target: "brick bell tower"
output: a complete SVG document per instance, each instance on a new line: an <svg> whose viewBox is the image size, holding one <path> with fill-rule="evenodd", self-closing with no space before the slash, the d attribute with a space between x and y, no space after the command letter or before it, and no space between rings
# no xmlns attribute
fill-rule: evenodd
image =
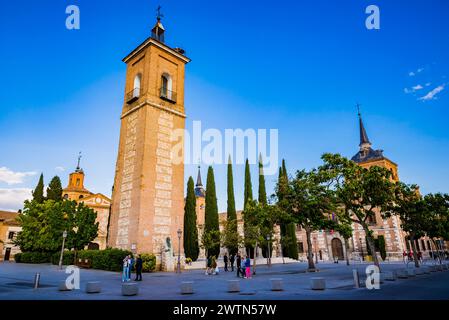
<svg viewBox="0 0 449 320"><path fill-rule="evenodd" d="M157 263L161 264L161 255L167 256L168 248L174 253L178 253L178 229L183 230L184 196L184 134L185 122L184 99L184 86L185 66L190 60L182 49L169 47L164 40L165 30L161 22L161 16L158 11L157 21L152 30L152 35L142 43L123 59L127 66L124 103L121 115L121 130L112 196L112 207L109 231L108 246L130 250L136 253L154 253L157 257ZM183 255L182 241L180 251Z"/></svg>

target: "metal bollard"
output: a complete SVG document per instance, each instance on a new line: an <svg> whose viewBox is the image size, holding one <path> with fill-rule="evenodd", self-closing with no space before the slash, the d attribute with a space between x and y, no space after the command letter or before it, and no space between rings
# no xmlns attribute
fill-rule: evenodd
<svg viewBox="0 0 449 320"><path fill-rule="evenodd" d="M36 273L34 279L34 289L37 289L39 286L40 277L40 273Z"/></svg>
<svg viewBox="0 0 449 320"><path fill-rule="evenodd" d="M357 269L353 269L354 286L356 288L360 288L359 274Z"/></svg>

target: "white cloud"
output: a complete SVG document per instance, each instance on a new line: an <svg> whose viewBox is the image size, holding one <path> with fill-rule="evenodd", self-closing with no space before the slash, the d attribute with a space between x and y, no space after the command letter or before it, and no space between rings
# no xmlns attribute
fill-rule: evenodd
<svg viewBox="0 0 449 320"><path fill-rule="evenodd" d="M55 166L55 170L61 172L65 171L65 168L61 166L57 166L56 168Z"/></svg>
<svg viewBox="0 0 449 320"><path fill-rule="evenodd" d="M406 93L407 94L413 92L407 88L404 88L404 93Z"/></svg>
<svg viewBox="0 0 449 320"><path fill-rule="evenodd" d="M5 210L16 211L23 208L23 204L24 200L32 198L32 189L26 188L18 188L8 189L0 188L0 209Z"/></svg>
<svg viewBox="0 0 449 320"><path fill-rule="evenodd" d="M415 91L416 91L424 88L422 87L424 86L422 86L419 84L411 88Z"/></svg>
<svg viewBox="0 0 449 320"><path fill-rule="evenodd" d="M9 185L14 184L18 184L23 183L24 179L28 176L32 176L36 175L36 172L15 172L6 167L0 167L0 182L4 182L8 184Z"/></svg>
<svg viewBox="0 0 449 320"><path fill-rule="evenodd" d="M427 87L431 85L432 84L429 82L424 85Z"/></svg>
<svg viewBox="0 0 449 320"><path fill-rule="evenodd" d="M440 85L429 92L424 96L417 99L423 101L427 101L436 99L436 95L445 89L445 85Z"/></svg>
<svg viewBox="0 0 449 320"><path fill-rule="evenodd" d="M423 70L424 72L424 68L419 68L415 71L412 71L407 74L411 77L417 75L417 74L422 72Z"/></svg>

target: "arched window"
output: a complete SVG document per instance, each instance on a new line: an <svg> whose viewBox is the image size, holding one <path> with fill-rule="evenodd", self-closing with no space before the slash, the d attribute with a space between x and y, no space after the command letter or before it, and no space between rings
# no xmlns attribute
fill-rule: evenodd
<svg viewBox="0 0 449 320"><path fill-rule="evenodd" d="M165 73L161 75L161 97L164 98L172 100L172 79L169 74Z"/></svg>
<svg viewBox="0 0 449 320"><path fill-rule="evenodd" d="M133 93L133 97L138 97L140 96L141 80L141 74L139 73L135 76L134 80Z"/></svg>
<svg viewBox="0 0 449 320"><path fill-rule="evenodd" d="M64 194L63 198L66 199L68 199L68 194Z"/></svg>

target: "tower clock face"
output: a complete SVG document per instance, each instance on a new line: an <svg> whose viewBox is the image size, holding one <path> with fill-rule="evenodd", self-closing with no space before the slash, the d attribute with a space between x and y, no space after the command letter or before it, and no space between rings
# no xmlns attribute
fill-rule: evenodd
<svg viewBox="0 0 449 320"><path fill-rule="evenodd" d="M101 198L97 197L95 200L96 203L99 204L101 203Z"/></svg>

